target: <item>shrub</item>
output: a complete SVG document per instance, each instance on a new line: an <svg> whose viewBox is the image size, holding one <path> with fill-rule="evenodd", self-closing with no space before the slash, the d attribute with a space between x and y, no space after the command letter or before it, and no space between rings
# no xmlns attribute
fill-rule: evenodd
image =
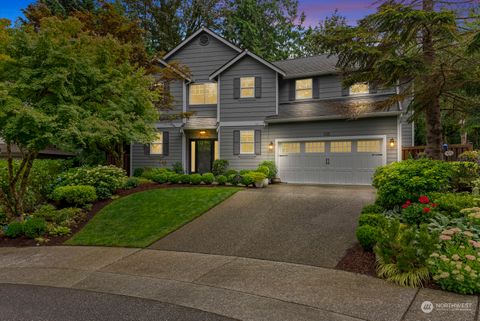
<svg viewBox="0 0 480 321"><path fill-rule="evenodd" d="M184 174L184 171L183 166L181 162L175 162L172 166L172 171L177 174Z"/></svg>
<svg viewBox="0 0 480 321"><path fill-rule="evenodd" d="M190 183L194 185L197 185L201 183L202 181L202 176L199 174L193 174L191 175L190 176Z"/></svg>
<svg viewBox="0 0 480 321"><path fill-rule="evenodd" d="M459 159L460 161L473 162L479 164L480 164L480 151L478 150L474 150L476 151L466 151L459 155Z"/></svg>
<svg viewBox="0 0 480 321"><path fill-rule="evenodd" d="M470 162L452 162L451 165L453 169L452 181L451 183L453 191L471 191L474 186L474 181L479 178L479 164Z"/></svg>
<svg viewBox="0 0 480 321"><path fill-rule="evenodd" d="M52 228L48 230L48 234L51 236L61 236L68 235L71 233L71 229L69 227L63 226L52 226Z"/></svg>
<svg viewBox="0 0 480 321"><path fill-rule="evenodd" d="M124 184L124 188L127 189L131 189L136 187L139 186L140 182L140 178L138 177L129 177L129 178L125 180Z"/></svg>
<svg viewBox="0 0 480 321"><path fill-rule="evenodd" d="M265 174L266 177L270 176L269 175L269 168L266 166L259 166L256 171L261 173Z"/></svg>
<svg viewBox="0 0 480 321"><path fill-rule="evenodd" d="M238 174L231 174L231 175L227 177L229 183L235 186L236 186L242 183L243 179L241 178L243 177Z"/></svg>
<svg viewBox="0 0 480 321"><path fill-rule="evenodd" d="M24 224L21 222L13 222L9 224L8 225L5 231L5 235L10 238L16 238L21 236L24 235Z"/></svg>
<svg viewBox="0 0 480 321"><path fill-rule="evenodd" d="M264 161L259 164L259 168L261 166L266 166L269 170L267 177L270 179L272 179L276 177L278 170L276 165L274 161Z"/></svg>
<svg viewBox="0 0 480 321"><path fill-rule="evenodd" d="M465 208L470 208L480 206L480 197L466 193L433 193L429 196L437 206L438 211L447 216L452 217L459 217L463 215L459 212Z"/></svg>
<svg viewBox="0 0 480 321"><path fill-rule="evenodd" d="M163 184L168 182L169 178L169 174L165 172L164 173L160 173L153 175L151 179L155 182L160 183L158 184Z"/></svg>
<svg viewBox="0 0 480 321"><path fill-rule="evenodd" d="M202 176L202 180L205 184L209 185L213 183L215 179L215 178L214 174L210 173L204 173Z"/></svg>
<svg viewBox="0 0 480 321"><path fill-rule="evenodd" d="M254 183L261 182L267 177L266 174L265 174L261 172L252 171L247 173L243 176L249 176L251 181Z"/></svg>
<svg viewBox="0 0 480 321"><path fill-rule="evenodd" d="M451 163L427 159L421 159L419 160L409 160L392 163L382 167L377 168L374 175L373 182L373 186L377 188L377 204L385 208L390 209L408 199L416 199L421 195L425 195L432 192L447 191L451 188L451 182L454 171Z"/></svg>
<svg viewBox="0 0 480 321"><path fill-rule="evenodd" d="M143 174L145 170L144 168L135 168L133 174L134 177L141 177Z"/></svg>
<svg viewBox="0 0 480 321"><path fill-rule="evenodd" d="M212 167L212 172L215 176L224 175L226 172L229 165L229 161L228 160L218 159L214 161Z"/></svg>
<svg viewBox="0 0 480 321"><path fill-rule="evenodd" d="M253 170L243 169L239 171L239 174L242 175L246 174L252 171Z"/></svg>
<svg viewBox="0 0 480 321"><path fill-rule="evenodd" d="M186 184L190 183L190 175L188 174L184 174L180 175L179 179L181 183Z"/></svg>
<svg viewBox="0 0 480 321"><path fill-rule="evenodd" d="M91 203L97 199L95 188L92 186L80 185L75 186L63 186L55 188L55 189L52 195L52 199L59 202L72 205L82 206L88 203Z"/></svg>
<svg viewBox="0 0 480 321"><path fill-rule="evenodd" d="M386 225L387 223L387 219L384 215L380 214L369 214L368 213L360 215L359 220L359 226L370 225L368 226L377 227L382 227Z"/></svg>
<svg viewBox="0 0 480 321"><path fill-rule="evenodd" d="M32 217L25 221L23 228L25 236L32 239L44 235L47 230L47 227L45 219L37 217Z"/></svg>
<svg viewBox="0 0 480 321"><path fill-rule="evenodd" d="M145 170L142 175L142 177L146 178L153 181L154 180L153 177L162 174L171 173L171 171L169 169L165 168L151 168L146 170Z"/></svg>
<svg viewBox="0 0 480 321"><path fill-rule="evenodd" d="M368 225L362 225L364 226L359 226L356 231L356 235L357 239L364 250L368 251L372 251L373 248L376 243L380 233L378 228Z"/></svg>
<svg viewBox="0 0 480 321"><path fill-rule="evenodd" d="M438 250L431 254L429 262L429 266L434 280L442 289L455 292L462 294L476 294L480 293L480 283L478 280L480 273L480 257L479 253L480 243L478 239L474 240L470 231L457 228L452 228L443 231L440 236L440 244Z"/></svg>
<svg viewBox="0 0 480 321"><path fill-rule="evenodd" d="M98 199L105 199L109 197L117 190L123 186L126 175L123 169L113 166L97 166L95 167L82 167L74 168L60 175L57 186L85 185L94 186Z"/></svg>
<svg viewBox="0 0 480 321"><path fill-rule="evenodd" d="M225 172L225 176L228 177L233 175L237 175L239 174L237 170L231 169L230 169Z"/></svg>
<svg viewBox="0 0 480 321"><path fill-rule="evenodd" d="M178 184L180 181L180 179L183 174L170 174L168 177L169 182L174 184Z"/></svg>
<svg viewBox="0 0 480 321"><path fill-rule="evenodd" d="M84 219L85 219L86 215L84 211L82 209L78 208L62 208L64 209L57 210L57 212L54 223L69 227L74 226Z"/></svg>
<svg viewBox="0 0 480 321"><path fill-rule="evenodd" d="M378 276L403 286L417 287L429 278L429 272L427 264L427 260L435 248L437 241L438 235L429 231L425 224L419 228L415 226L409 227L403 227L398 220L389 220L387 225L381 229L377 240L377 244L374 249L377 259L377 272Z"/></svg>
<svg viewBox="0 0 480 321"><path fill-rule="evenodd" d="M250 174L250 171L245 171L247 172L242 172L244 173L239 175L241 175L241 183L246 186L250 186L251 185L255 182Z"/></svg>
<svg viewBox="0 0 480 321"><path fill-rule="evenodd" d="M408 199L402 206L401 215L400 217L403 222L412 225L419 225L428 221L437 213L437 204L431 202L427 196L420 196L418 202L412 202Z"/></svg>
<svg viewBox="0 0 480 321"><path fill-rule="evenodd" d="M227 182L228 181L226 176L222 175L218 175L220 176L217 176L216 181L217 181L219 185L225 185Z"/></svg>
<svg viewBox="0 0 480 321"><path fill-rule="evenodd" d="M361 211L361 214L368 213L382 213L384 212L384 208L381 206L377 204L368 204L363 207Z"/></svg>
<svg viewBox="0 0 480 321"><path fill-rule="evenodd" d="M51 221L51 222L55 221L55 219L57 215L57 211L55 207L50 204L46 204L41 206L32 214L35 217L43 218L47 221Z"/></svg>

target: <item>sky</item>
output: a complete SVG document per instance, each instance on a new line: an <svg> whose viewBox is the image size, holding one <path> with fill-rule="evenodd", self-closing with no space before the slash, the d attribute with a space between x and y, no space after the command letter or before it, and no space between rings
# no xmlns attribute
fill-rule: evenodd
<svg viewBox="0 0 480 321"><path fill-rule="evenodd" d="M338 9L340 14L347 17L349 23L354 24L356 20L374 11L371 6L372 0L299 0L300 4L300 10L304 11L306 15L306 25L316 25L321 20L330 15L336 9ZM19 17L22 16L21 9L27 7L28 4L34 2L34 0L0 0L0 18L7 18L13 22Z"/></svg>

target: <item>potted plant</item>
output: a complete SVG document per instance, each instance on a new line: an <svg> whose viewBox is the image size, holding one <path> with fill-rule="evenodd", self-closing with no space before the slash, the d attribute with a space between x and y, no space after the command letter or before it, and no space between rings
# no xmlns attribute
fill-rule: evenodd
<svg viewBox="0 0 480 321"><path fill-rule="evenodd" d="M257 170L257 172L263 173L266 176L263 182L263 186L268 186L269 182L269 173L270 171L268 167L266 166L259 166Z"/></svg>
<svg viewBox="0 0 480 321"><path fill-rule="evenodd" d="M264 186L264 180L266 179L266 175L264 173L258 172L251 172L247 174L251 177L255 185L255 187L260 188Z"/></svg>

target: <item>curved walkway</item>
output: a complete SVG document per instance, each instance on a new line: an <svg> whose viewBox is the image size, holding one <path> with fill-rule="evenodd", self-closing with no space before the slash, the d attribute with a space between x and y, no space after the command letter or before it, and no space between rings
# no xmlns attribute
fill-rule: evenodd
<svg viewBox="0 0 480 321"><path fill-rule="evenodd" d="M235 257L183 252L115 248L58 246L60 247L0 248L0 283L28 284L77 289L149 299L182 306L241 320L329 320L374 320L378 321L413 320L477 320L478 296L463 296L432 290L402 288L372 277L325 268L288 263ZM431 313L423 313L420 308L423 301L431 301L435 307ZM458 305L440 306L435 304L449 304L462 303L461 310Z"/></svg>

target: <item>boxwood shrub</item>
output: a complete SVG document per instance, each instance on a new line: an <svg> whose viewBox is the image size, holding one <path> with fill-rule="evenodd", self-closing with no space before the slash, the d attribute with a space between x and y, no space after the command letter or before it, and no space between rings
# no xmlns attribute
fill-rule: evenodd
<svg viewBox="0 0 480 321"><path fill-rule="evenodd" d="M16 222L12 222L6 227L5 234L6 236L10 238L16 238L21 236L24 235L24 225L22 222L18 222L14 221Z"/></svg>
<svg viewBox="0 0 480 321"><path fill-rule="evenodd" d="M190 183L194 185L197 185L201 183L202 181L202 176L199 174L193 174L191 175L190 176Z"/></svg>
<svg viewBox="0 0 480 321"><path fill-rule="evenodd" d="M217 176L216 181L217 181L219 185L225 185L227 182L228 181L226 176L222 175L218 175L220 176Z"/></svg>
<svg viewBox="0 0 480 321"><path fill-rule="evenodd" d="M91 203L97 199L96 191L93 186L81 185L76 186L63 186L55 188L55 189L52 195L52 199L61 203L70 205L81 206Z"/></svg>
<svg viewBox="0 0 480 321"><path fill-rule="evenodd" d="M213 183L215 179L215 178L214 174L210 173L204 173L202 176L202 180L205 184L209 185Z"/></svg>
<svg viewBox="0 0 480 321"><path fill-rule="evenodd" d="M364 226L359 226L356 231L356 235L357 239L364 250L368 251L372 251L373 248L377 242L379 237L380 232L378 228L368 225L362 225Z"/></svg>
<svg viewBox="0 0 480 321"><path fill-rule="evenodd" d="M25 236L29 238L33 239L40 236L43 236L47 230L47 225L45 219L38 217L32 217L25 221L24 225L23 223L23 228Z"/></svg>

